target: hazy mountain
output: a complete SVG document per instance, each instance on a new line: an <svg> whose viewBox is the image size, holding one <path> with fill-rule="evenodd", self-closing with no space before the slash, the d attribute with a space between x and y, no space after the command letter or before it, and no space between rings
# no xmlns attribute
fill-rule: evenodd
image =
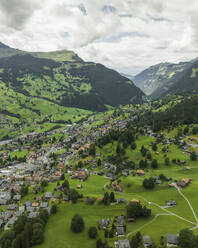
<svg viewBox="0 0 198 248"><path fill-rule="evenodd" d="M196 87L196 77L197 79L196 70L196 60L193 60L189 62L182 62L178 64L165 63L161 63L150 67L134 77L134 82L144 93L152 98L158 98L169 92L169 93L174 92L184 92L188 90L194 90L198 85ZM194 83L189 83L192 81Z"/></svg>

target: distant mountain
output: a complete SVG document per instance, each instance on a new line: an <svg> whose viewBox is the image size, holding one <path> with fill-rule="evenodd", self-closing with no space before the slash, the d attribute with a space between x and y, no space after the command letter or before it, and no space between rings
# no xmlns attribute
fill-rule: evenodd
<svg viewBox="0 0 198 248"><path fill-rule="evenodd" d="M150 67L134 77L134 83L147 95L154 99L158 98L168 93L183 92L196 90L198 87L198 83L196 71L197 65L197 61L196 59L189 62L182 62L178 64L165 63L161 63Z"/></svg>
<svg viewBox="0 0 198 248"><path fill-rule="evenodd" d="M57 104L61 106L74 107L95 111L101 111L106 110L108 105L113 107L130 103L140 103L145 94L142 91L134 85L134 83L125 77L121 76L118 72L107 68L100 64L85 62L73 52L67 50L43 53L42 52L34 53L30 53L11 48L1 43L0 44L0 83L9 89L22 94L28 97L32 97L41 98Z"/></svg>

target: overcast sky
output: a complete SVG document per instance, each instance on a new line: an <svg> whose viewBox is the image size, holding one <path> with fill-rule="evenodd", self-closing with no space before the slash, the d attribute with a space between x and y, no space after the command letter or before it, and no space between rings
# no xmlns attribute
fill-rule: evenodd
<svg viewBox="0 0 198 248"><path fill-rule="evenodd" d="M198 0L192 0L189 1L185 0L0 0L0 41L15 48L31 51L44 51L64 49L69 49L73 50L86 61L91 61L98 62L124 73L135 74L149 66L162 62L176 62L189 60L198 56Z"/></svg>

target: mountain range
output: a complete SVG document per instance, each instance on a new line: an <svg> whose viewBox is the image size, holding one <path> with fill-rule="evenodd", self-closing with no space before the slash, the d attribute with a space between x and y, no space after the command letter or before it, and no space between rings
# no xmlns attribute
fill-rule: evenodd
<svg viewBox="0 0 198 248"><path fill-rule="evenodd" d="M34 53L26 52L11 48L1 43L0 44L0 83L9 89L22 94L27 97L42 98L51 102L53 102L61 106L74 107L95 111L103 111L107 109L107 106L115 107L121 104L136 103L141 103L144 96L144 93L134 85L134 83L127 78L122 76L117 72L107 68L101 64L85 62L74 53L74 52L66 50L53 52L42 52Z"/></svg>
<svg viewBox="0 0 198 248"><path fill-rule="evenodd" d="M159 98L167 94L175 93L192 92L198 90L198 59L195 59L188 62L181 62L177 64L169 63L161 63L150 67L140 73L133 78L134 83L148 96L149 96L153 99Z"/></svg>

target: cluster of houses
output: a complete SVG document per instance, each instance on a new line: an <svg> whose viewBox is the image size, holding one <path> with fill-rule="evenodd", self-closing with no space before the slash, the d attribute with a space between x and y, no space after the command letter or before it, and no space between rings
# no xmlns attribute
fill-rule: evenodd
<svg viewBox="0 0 198 248"><path fill-rule="evenodd" d="M167 234L166 237L166 243L167 247L177 247L179 242L178 240L179 236L174 234ZM115 248L129 248L131 247L128 239L121 239L123 240L119 240L114 242ZM145 248L147 248L151 247L153 243L151 237L147 235L144 235L142 238L142 242Z"/></svg>

